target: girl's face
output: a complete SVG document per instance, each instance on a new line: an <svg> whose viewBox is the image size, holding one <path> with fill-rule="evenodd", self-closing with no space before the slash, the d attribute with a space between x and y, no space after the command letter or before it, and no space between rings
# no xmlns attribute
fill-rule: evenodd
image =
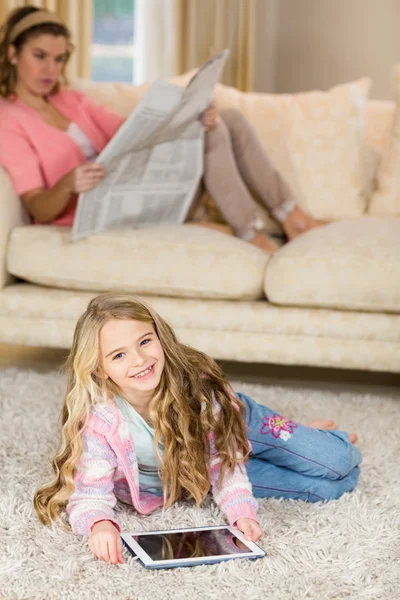
<svg viewBox="0 0 400 600"><path fill-rule="evenodd" d="M163 349L152 324L131 320L111 320L102 327L100 334L100 345L101 363L104 375L118 385L126 399L130 401L150 399L159 383L164 368L165 360Z"/></svg>
<svg viewBox="0 0 400 600"><path fill-rule="evenodd" d="M17 76L16 91L18 94L22 92L37 96L45 96L49 94L60 79L67 56L68 48L67 39L63 36L56 36L49 34L42 35L28 38L18 55L14 46L10 46L9 51L9 59L15 67Z"/></svg>

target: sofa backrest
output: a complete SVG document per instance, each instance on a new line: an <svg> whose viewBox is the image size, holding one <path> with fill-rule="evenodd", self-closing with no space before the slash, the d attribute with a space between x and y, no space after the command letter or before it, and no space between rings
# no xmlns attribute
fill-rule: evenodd
<svg viewBox="0 0 400 600"><path fill-rule="evenodd" d="M99 83L87 80L76 79L71 86L88 95L101 104L103 104L123 116L128 116L132 110L140 101L148 90L151 84L145 84L138 86L120 83ZM365 115L365 143L382 154L387 144L394 115L395 103L392 101L368 100ZM216 89L216 101L220 109L233 107L242 108L246 100L247 94L234 88L219 84ZM179 85L186 85L193 75L194 71L190 72L170 80ZM257 119L264 119L262 102L257 104L260 112L251 115L253 124L257 126ZM264 94L258 94L261 99Z"/></svg>
<svg viewBox="0 0 400 600"><path fill-rule="evenodd" d="M292 189L302 207L322 222L364 215L368 201L375 188L375 180L378 164L388 142L394 109L394 102L368 101L369 78L361 78L332 88L324 92L310 90L299 94L280 94L244 93L232 87L221 85L216 86L215 100L219 110L234 108L241 111L255 127L271 158ZM149 84L138 86L125 84L101 83L78 80L74 85L97 101L124 116L128 115L141 100L149 88ZM192 71L170 81L177 84L186 84L192 76Z"/></svg>

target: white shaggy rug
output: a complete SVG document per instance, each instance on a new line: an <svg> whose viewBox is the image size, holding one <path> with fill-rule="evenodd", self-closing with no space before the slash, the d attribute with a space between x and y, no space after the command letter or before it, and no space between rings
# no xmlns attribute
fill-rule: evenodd
<svg viewBox="0 0 400 600"><path fill-rule="evenodd" d="M58 600L69 599L156 600L179 599L192 600L214 598L261 600L395 599L400 597L400 551L399 547L400 483L400 393L385 392L381 395L308 391L235 384L235 389L247 393L292 418L307 421L317 416L334 418L349 430L359 432L364 461L358 490L336 501L320 504L309 504L298 501L265 500L260 503L260 516L265 535L262 544L269 556L257 561L236 560L214 566L148 572L125 554L126 565L115 567L93 559L85 541L58 527L44 528L33 513L32 498L35 488L50 477L50 460L55 444L55 431L64 389L64 378L61 374L3 369L0 373L0 408L1 426L0 459L0 597L8 600L21 599ZM223 524L222 514L210 501L205 508L198 510L188 505L174 507L163 514L159 512L142 519L125 507L119 507L119 518L124 530Z"/></svg>

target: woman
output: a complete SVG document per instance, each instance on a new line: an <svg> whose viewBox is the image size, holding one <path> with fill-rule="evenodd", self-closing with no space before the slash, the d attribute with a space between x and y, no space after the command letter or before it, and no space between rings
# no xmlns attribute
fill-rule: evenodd
<svg viewBox="0 0 400 600"><path fill-rule="evenodd" d="M123 121L121 117L98 105L83 94L60 86L64 78L64 71L72 49L69 30L56 14L30 6L26 6L12 11L2 29L0 48L0 162L7 171L27 210L35 222L62 225L72 225L76 208L77 194L88 191L97 185L106 174L101 164L93 162L112 137ZM265 205L282 225L289 240L318 224L298 207L291 192L271 163L253 129L240 112L232 109L225 111L218 117L215 108L212 104L201 118L206 131L204 182L221 213L236 235L269 252L276 250L275 244L265 236L257 205L251 196L248 187L258 194Z"/></svg>

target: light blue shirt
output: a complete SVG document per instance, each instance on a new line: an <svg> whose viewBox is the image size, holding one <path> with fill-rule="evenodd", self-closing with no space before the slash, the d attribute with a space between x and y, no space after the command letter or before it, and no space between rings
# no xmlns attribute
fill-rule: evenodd
<svg viewBox="0 0 400 600"><path fill-rule="evenodd" d="M163 486L159 474L160 463L155 450L154 437L155 431L134 408L131 404L116 396L116 401L121 412L123 420L127 423L130 433L134 441L136 454L138 462L139 476L140 491L159 495L163 495ZM159 451L163 453L163 446L159 443Z"/></svg>

